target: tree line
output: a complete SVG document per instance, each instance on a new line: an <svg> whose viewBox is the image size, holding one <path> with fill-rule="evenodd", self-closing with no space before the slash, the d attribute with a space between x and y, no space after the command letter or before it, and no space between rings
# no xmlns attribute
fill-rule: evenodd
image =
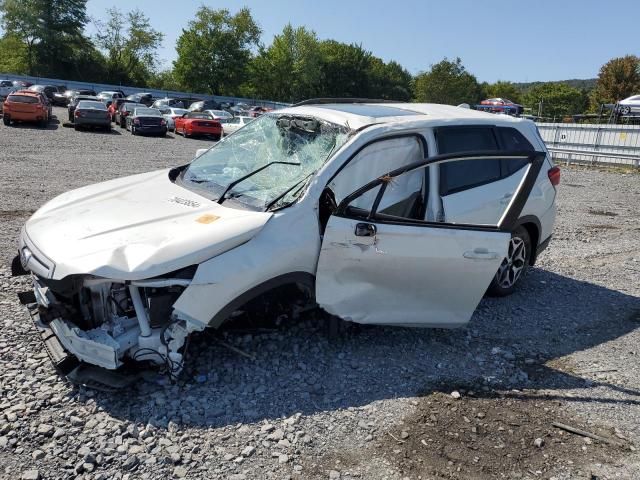
<svg viewBox="0 0 640 480"><path fill-rule="evenodd" d="M242 8L237 13L201 6L195 16L182 31L176 43L177 58L169 68L161 69L157 53L165 36L152 26L149 18L139 9L124 12L116 8L108 9L102 19L89 19L86 9L87 0L0 0L0 20L4 33L0 40L0 72L106 83L293 102L312 97L353 97L456 104L464 103L475 104L484 98L503 97L530 108L532 113L558 117L597 110L602 103L612 103L640 91L640 58L632 55L612 59L602 66L595 85L576 82L540 82L530 85L501 81L493 83L480 82L464 66L461 59L444 59L414 76L394 60L386 62L360 45L319 39L315 32L303 26L286 25L268 46L261 42L262 30L248 8ZM90 22L98 33L90 36L85 33Z"/></svg>

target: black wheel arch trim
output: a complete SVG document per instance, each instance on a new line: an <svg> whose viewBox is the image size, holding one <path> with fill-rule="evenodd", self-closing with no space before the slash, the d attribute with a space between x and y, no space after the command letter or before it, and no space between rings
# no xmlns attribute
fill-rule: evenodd
<svg viewBox="0 0 640 480"><path fill-rule="evenodd" d="M541 231L542 231L540 220L536 216L532 215L526 215L521 217L520 217L514 226L514 230L518 227L522 226L526 228L525 224L533 224L536 229L536 234L535 238L531 236L531 232L527 229L530 235L531 245L532 249L531 256L529 260L529 265L534 265L536 259L539 252L538 247L540 240Z"/></svg>
<svg viewBox="0 0 640 480"><path fill-rule="evenodd" d="M277 276L258 285L250 289L238 296L219 311L209 322L208 327L219 328L232 313L237 310L250 301L271 290L286 285L300 285L308 289L313 293L315 290L315 276L309 272L297 271Z"/></svg>

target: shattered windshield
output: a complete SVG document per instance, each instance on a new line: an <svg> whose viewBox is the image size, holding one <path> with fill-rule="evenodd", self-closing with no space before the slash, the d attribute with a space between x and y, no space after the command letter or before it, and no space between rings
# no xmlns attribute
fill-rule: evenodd
<svg viewBox="0 0 640 480"><path fill-rule="evenodd" d="M267 114L249 123L194 160L181 175L181 183L187 187L204 190L221 204L230 199L249 208L263 210L285 206L295 201L302 192L308 181L333 153L347 141L349 133L347 128L312 117L280 114Z"/></svg>

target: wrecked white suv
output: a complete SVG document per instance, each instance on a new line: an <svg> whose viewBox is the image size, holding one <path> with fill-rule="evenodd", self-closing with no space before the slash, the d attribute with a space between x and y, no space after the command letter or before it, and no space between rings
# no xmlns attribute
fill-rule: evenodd
<svg viewBox="0 0 640 480"><path fill-rule="evenodd" d="M555 199L560 170L554 167L533 122L439 104L307 103L263 115L197 157L189 165L117 179L65 193L47 203L25 223L19 242L20 262L33 278L38 309L33 314L50 354L61 365L64 357L113 371L130 361L148 361L167 366L175 373L182 368L185 342L191 332L219 327L252 300L285 285L297 287L329 314L352 322L417 327L458 327L466 324L484 293L510 294L523 271L549 242L555 217Z"/></svg>

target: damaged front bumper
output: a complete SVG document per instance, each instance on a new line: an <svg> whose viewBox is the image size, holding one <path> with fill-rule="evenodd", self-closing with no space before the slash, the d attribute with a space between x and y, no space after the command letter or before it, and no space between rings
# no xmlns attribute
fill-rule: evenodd
<svg viewBox="0 0 640 480"><path fill-rule="evenodd" d="M138 362L160 366L173 378L182 371L186 349L186 339L191 332L204 329L204 325L182 319L172 310L172 305L182 292L192 281L188 278L160 278L128 282L88 277L78 277L61 281L48 280L32 273L33 292L26 292L20 295L22 303L26 304L33 321L55 366L65 375L78 374L79 367L88 366L109 371L122 371L127 364L134 365ZM117 388L126 384L122 378L111 378L107 383L109 387Z"/></svg>

